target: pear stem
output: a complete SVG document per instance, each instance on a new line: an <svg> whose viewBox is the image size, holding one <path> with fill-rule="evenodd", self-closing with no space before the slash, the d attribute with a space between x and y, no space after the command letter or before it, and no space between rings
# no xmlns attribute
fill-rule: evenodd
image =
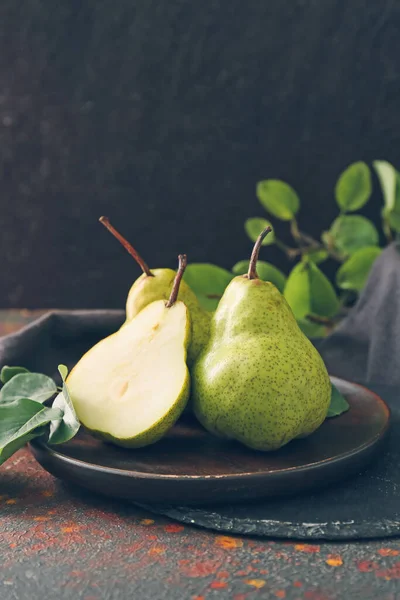
<svg viewBox="0 0 400 600"><path fill-rule="evenodd" d="M262 242L267 235L272 231L272 227L268 226L260 233L254 245L250 260L249 265L247 276L248 279L254 279L258 278L256 267L258 259L260 249Z"/></svg>
<svg viewBox="0 0 400 600"><path fill-rule="evenodd" d="M186 255L178 255L179 264L178 269L174 280L172 290L168 301L167 301L165 306L168 308L172 307L176 301L178 296L180 284L185 270L187 265L187 259Z"/></svg>
<svg viewBox="0 0 400 600"><path fill-rule="evenodd" d="M99 220L121 244L127 251L135 260L138 264L144 273L148 276L154 276L150 270L147 264L130 243L112 226L108 218L109 217L101 216Z"/></svg>

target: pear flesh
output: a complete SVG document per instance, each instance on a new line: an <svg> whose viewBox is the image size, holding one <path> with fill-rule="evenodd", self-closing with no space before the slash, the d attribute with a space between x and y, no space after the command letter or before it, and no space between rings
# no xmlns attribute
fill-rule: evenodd
<svg viewBox="0 0 400 600"><path fill-rule="evenodd" d="M244 276L234 278L226 289L211 323L211 336L208 344L195 364L192 374L193 411L204 427L214 434L237 440L251 448L265 451L278 449L293 439L309 435L319 427L326 417L330 401L331 384L326 368L318 352L300 329L287 302L273 284Z"/></svg>
<svg viewBox="0 0 400 600"><path fill-rule="evenodd" d="M176 421L184 409L188 399L190 388L190 377L186 363L187 349L190 339L190 319L188 310L184 304L178 301L168 308L162 299L148 305L130 322L118 331L98 343L81 358L66 380L73 403L79 419L86 428L100 437L125 447L139 447L154 443L164 435Z"/></svg>
<svg viewBox="0 0 400 600"><path fill-rule="evenodd" d="M143 274L135 281L130 290L127 298L126 307L126 323L130 321L146 306L153 301L161 299L167 300L169 296L172 284L176 273L172 269L164 268L150 270L152 275ZM185 281L181 281L178 295L178 299L185 303L189 310L192 324L192 329L191 342L188 349L188 361L190 365L192 364L208 341L211 315L202 309L195 294Z"/></svg>

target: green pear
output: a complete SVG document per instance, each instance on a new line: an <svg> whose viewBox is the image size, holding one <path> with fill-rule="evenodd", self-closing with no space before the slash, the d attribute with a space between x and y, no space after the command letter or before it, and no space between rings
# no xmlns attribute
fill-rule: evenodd
<svg viewBox="0 0 400 600"><path fill-rule="evenodd" d="M153 301L161 299L168 300L172 283L176 274L172 269L162 268L150 270L147 264L126 239L114 228L106 217L101 217L100 221L118 240L131 255L142 269L143 273L133 284L128 295L126 305L126 323L131 321L140 311ZM178 299L182 301L189 308L192 326L192 332L191 341L188 352L188 362L191 366L207 342L209 337L211 315L200 306L196 296L186 282L182 281L180 286Z"/></svg>
<svg viewBox="0 0 400 600"><path fill-rule="evenodd" d="M124 447L142 447L156 442L171 428L186 406L190 390L190 377L186 361L191 329L189 311L183 302L176 300L179 287L186 263L186 256L180 256L180 266L176 275L169 301L159 300L152 302L124 327L101 341L85 354L73 369L67 379L67 384L78 418L85 427L99 437Z"/></svg>
<svg viewBox="0 0 400 600"><path fill-rule="evenodd" d="M247 275L234 278L225 290L212 320L210 340L194 365L192 373L192 398L194 411L198 419L207 430L214 434L237 440L251 448L265 451L278 449L295 438L307 436L316 430L326 417L330 402L331 384L324 362L317 351L300 329L286 300L273 284L259 279L256 272L256 263L261 242L271 228L266 228L255 244Z"/></svg>

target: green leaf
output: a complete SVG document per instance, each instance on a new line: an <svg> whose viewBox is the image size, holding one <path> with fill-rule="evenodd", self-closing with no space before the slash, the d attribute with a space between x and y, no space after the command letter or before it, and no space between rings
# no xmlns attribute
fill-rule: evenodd
<svg viewBox="0 0 400 600"><path fill-rule="evenodd" d="M397 232L400 232L400 212L391 212L393 213L385 214L385 215L389 224L390 228Z"/></svg>
<svg viewBox="0 0 400 600"><path fill-rule="evenodd" d="M265 219L256 217L247 219L244 226L247 234L251 241L255 242L262 231L268 226L272 227L272 224ZM261 245L272 245L275 241L275 235L273 229L264 239Z"/></svg>
<svg viewBox="0 0 400 600"><path fill-rule="evenodd" d="M292 220L300 208L300 201L298 196L291 186L280 180L269 179L258 182L256 189L256 194L262 206L271 214L277 218L284 221Z"/></svg>
<svg viewBox="0 0 400 600"><path fill-rule="evenodd" d="M297 321L300 328L305 335L310 338L322 338L327 335L326 328L322 325L312 322L307 319L301 319Z"/></svg>
<svg viewBox="0 0 400 600"><path fill-rule="evenodd" d="M0 402L11 402L20 398L28 398L37 402L42 403L53 396L58 391L55 383L51 378L39 373L19 373L15 375L5 384L0 392Z"/></svg>
<svg viewBox="0 0 400 600"><path fill-rule="evenodd" d="M65 380L69 371L65 365L59 365L58 369L63 381L63 388L61 393L56 398L53 403L53 408L58 408L62 413L62 420L56 420L51 422L50 427L50 433L48 443L53 445L63 443L68 441L74 437L80 428L80 424L75 411Z"/></svg>
<svg viewBox="0 0 400 600"><path fill-rule="evenodd" d="M307 257L315 264L319 264L323 262L328 259L329 255L328 251L324 249L320 249L318 250L312 250L307 252Z"/></svg>
<svg viewBox="0 0 400 600"><path fill-rule="evenodd" d="M364 217L359 215L345 215L339 217L334 221L328 234L333 239L335 248L345 257L350 255L364 247L378 246L379 240L379 235L375 226L371 221ZM322 240L326 243L326 237L322 236Z"/></svg>
<svg viewBox="0 0 400 600"><path fill-rule="evenodd" d="M63 383L65 383L65 380L68 374L68 369L66 365L61 364L59 365L58 366L58 370L62 379Z"/></svg>
<svg viewBox="0 0 400 600"><path fill-rule="evenodd" d="M259 278L265 281L269 281L275 285L282 294L283 292L286 281L286 276L278 269L273 265L267 262L263 261L257 261L257 271ZM231 271L236 275L240 275L244 274L248 272L249 264L249 260L242 260L235 264Z"/></svg>
<svg viewBox="0 0 400 600"><path fill-rule="evenodd" d="M367 164L363 162L357 162L350 165L340 176L336 184L335 191L335 195L337 203L342 211L344 212L357 210L364 206L369 199L372 193L371 176L369 168Z"/></svg>
<svg viewBox="0 0 400 600"><path fill-rule="evenodd" d="M331 400L327 415L327 418L335 417L349 410L350 406L345 398L333 384L331 384Z"/></svg>
<svg viewBox="0 0 400 600"><path fill-rule="evenodd" d="M396 170L388 161L373 161L373 166L377 174L380 184L384 201L385 207L388 213L394 210L395 206L396 194L397 174Z"/></svg>
<svg viewBox="0 0 400 600"><path fill-rule="evenodd" d="M205 263L192 263L187 266L183 278L196 295L201 305L205 310L210 311L215 310L227 286L234 276L228 271L216 265Z"/></svg>
<svg viewBox="0 0 400 600"><path fill-rule="evenodd" d="M305 260L299 263L294 267L289 275L284 291L284 295L290 306L297 320L301 320L308 315L316 315L330 318L336 314L339 308L339 302L333 286L327 278L317 266L313 262Z"/></svg>
<svg viewBox="0 0 400 600"><path fill-rule="evenodd" d="M364 287L373 264L381 252L381 248L373 247L360 249L352 255L346 262L341 265L336 274L336 280L338 287L348 290L353 290L360 292Z"/></svg>
<svg viewBox="0 0 400 600"><path fill-rule="evenodd" d="M11 402L0 404L0 464L2 464L19 449L29 441L35 437L42 435L45 431L44 426L48 424L50 421L62 418L62 412L56 408L48 408L37 402L26 398L20 398Z"/></svg>
<svg viewBox="0 0 400 600"><path fill-rule="evenodd" d="M382 217L384 222L388 224L390 228L397 232L400 232L400 175L392 165L386 161L374 161L373 165L377 173L380 182L384 203L384 207L382 211Z"/></svg>
<svg viewBox="0 0 400 600"><path fill-rule="evenodd" d="M6 365L1 369L0 376L0 381L4 384L11 380L15 375L22 373L27 373L29 372L26 368L22 367L14 366L16 367L11 367Z"/></svg>

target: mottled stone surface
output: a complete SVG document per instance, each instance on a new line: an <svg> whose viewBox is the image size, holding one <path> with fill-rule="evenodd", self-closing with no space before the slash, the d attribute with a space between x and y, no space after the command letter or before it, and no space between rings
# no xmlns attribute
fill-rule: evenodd
<svg viewBox="0 0 400 600"><path fill-rule="evenodd" d="M156 516L125 503L111 501L64 485L40 468L27 450L22 450L2 467L0 481L0 503L2 519L0 597L5 599L40 600L53 597L62 600L123 600L132 597L142 600L215 600L252 600L256 598L299 600L341 600L345 598L369 600L395 600L399 597L400 581L400 541L396 539L382 541L347 543L309 543L268 541L258 538L223 535L181 524ZM0 334L10 332L32 319L32 314L0 311Z"/></svg>
<svg viewBox="0 0 400 600"><path fill-rule="evenodd" d="M400 66L400 4L391 0L323 0L273 0L248 3L238 0L213 0L207 4L185 0L95 0L59 2L44 0L2 0L0 4L0 187L2 272L0 306L122 307L131 282L139 273L132 261L95 221L104 212L130 237L152 266L174 266L178 252L187 251L190 261L214 261L228 267L249 255L249 243L243 231L243 219L263 213L254 195L255 182L268 176L289 180L301 194L303 206L301 224L315 234L328 227L336 212L332 192L336 176L352 160L384 158L400 165L400 136L398 102ZM278 248L267 248L261 256L289 268ZM379 203L377 194L367 213L379 218ZM287 231L285 224L278 224L278 231Z"/></svg>

